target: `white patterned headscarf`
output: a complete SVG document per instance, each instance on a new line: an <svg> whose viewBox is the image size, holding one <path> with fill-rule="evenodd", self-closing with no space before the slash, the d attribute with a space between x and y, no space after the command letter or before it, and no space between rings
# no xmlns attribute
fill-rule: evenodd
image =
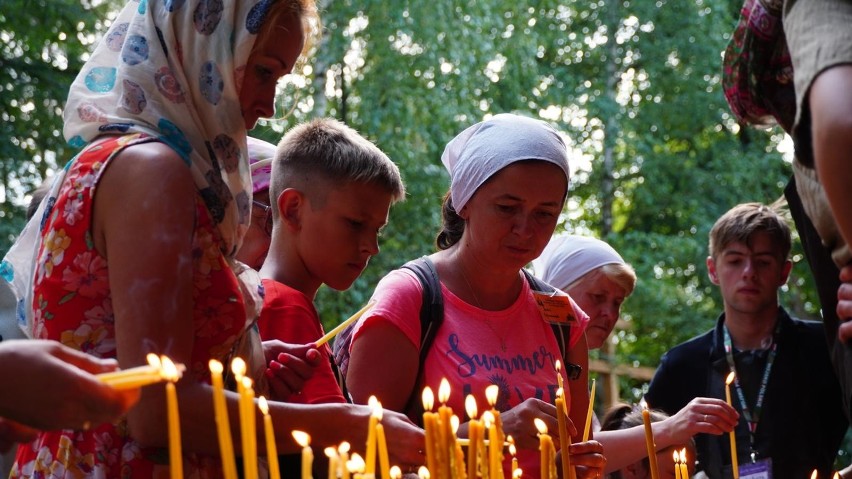
<svg viewBox="0 0 852 479"><path fill-rule="evenodd" d="M175 150L190 167L195 183L221 233L223 253L230 257L237 250L250 219L251 182L246 142L246 132L239 102L240 83L249 55L272 0L131 0L119 14L71 86L64 114L66 139L74 146L83 146L102 134L140 132L155 136Z"/></svg>
<svg viewBox="0 0 852 479"><path fill-rule="evenodd" d="M552 237L540 256L533 263L533 269L536 276L555 287L563 290L588 273L607 264L626 264L622 257L607 243L595 238L575 235L561 234Z"/></svg>
<svg viewBox="0 0 852 479"><path fill-rule="evenodd" d="M569 180L569 169L566 145L556 130L543 121L513 114L498 114L487 120L469 127L448 143L442 155L442 162L451 176L450 194L455 211L460 212L479 187L495 174L512 163L524 160L542 160L559 166Z"/></svg>

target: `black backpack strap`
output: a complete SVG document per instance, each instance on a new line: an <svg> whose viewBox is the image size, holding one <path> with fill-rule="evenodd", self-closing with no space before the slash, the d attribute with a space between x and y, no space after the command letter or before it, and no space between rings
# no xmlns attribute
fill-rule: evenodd
<svg viewBox="0 0 852 479"><path fill-rule="evenodd" d="M422 303L420 313L421 337L417 378L412 393L407 402L405 412L415 423L422 426L423 409L420 391L423 380L423 365L444 317L443 297L437 271L434 264L428 256L424 256L406 263L401 267L411 270L419 280L423 289L422 296Z"/></svg>
<svg viewBox="0 0 852 479"><path fill-rule="evenodd" d="M571 334L571 324L564 324L550 323L552 329L560 350L562 358L562 362L566 369L566 373L570 380L580 376L579 366L567 361L567 356ZM523 272L532 290L544 293L552 293L556 291L556 288L534 276L524 268Z"/></svg>

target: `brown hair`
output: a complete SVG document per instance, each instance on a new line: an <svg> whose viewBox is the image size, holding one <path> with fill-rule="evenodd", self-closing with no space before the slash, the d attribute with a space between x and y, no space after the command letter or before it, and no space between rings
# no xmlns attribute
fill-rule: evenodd
<svg viewBox="0 0 852 479"><path fill-rule="evenodd" d="M294 15L300 18L305 38L305 44L302 52L302 56L308 52L313 44L319 39L321 30L321 23L315 0L277 0L270 6L254 45L252 51L260 49L273 40L277 39L277 35L273 35L271 30L272 26L277 24L280 18L289 15Z"/></svg>
<svg viewBox="0 0 852 479"><path fill-rule="evenodd" d="M714 259L725 247L734 242L741 242L750 246L751 240L756 233L767 233L770 237L771 243L777 250L782 261L788 258L791 248L791 234L790 227L778 211L778 205L769 206L759 203L744 203L733 207L716 221L709 234L709 254Z"/></svg>
<svg viewBox="0 0 852 479"><path fill-rule="evenodd" d="M465 221L457 213L452 203L451 193L448 191L443 198L442 209L442 228L436 238L436 247L440 250L444 250L448 249L460 241L465 228Z"/></svg>
<svg viewBox="0 0 852 479"><path fill-rule="evenodd" d="M272 170L270 194L274 217L278 216L276 199L285 188L305 189L311 184L320 183L322 190L302 191L320 204L323 197L315 196L324 192L324 184L342 185L351 181L375 185L391 194L394 201L404 200L405 190L398 167L378 147L349 127L336 119L324 118L300 124L289 130L278 144Z"/></svg>

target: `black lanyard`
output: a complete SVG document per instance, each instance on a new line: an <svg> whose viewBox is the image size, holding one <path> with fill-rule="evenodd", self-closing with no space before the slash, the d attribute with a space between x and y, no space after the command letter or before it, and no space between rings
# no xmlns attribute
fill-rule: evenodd
<svg viewBox="0 0 852 479"><path fill-rule="evenodd" d="M754 462L756 453L755 446L756 441L755 436L761 413L767 386L773 364L777 353L780 324L779 319L773 334L773 342L768 355L756 401L752 413L746 402L743 390L740 384L740 378L736 371L731 338L727 327L723 325L724 335L724 344L727 361L731 370L735 373L734 388L742 408L742 413L748 425L750 437L750 447L752 462Z"/></svg>

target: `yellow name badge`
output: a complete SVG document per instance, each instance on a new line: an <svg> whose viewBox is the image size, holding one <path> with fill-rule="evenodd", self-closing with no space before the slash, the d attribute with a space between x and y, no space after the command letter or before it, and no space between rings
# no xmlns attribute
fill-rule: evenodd
<svg viewBox="0 0 852 479"><path fill-rule="evenodd" d="M533 294L540 313L543 319L548 322L557 324L576 325L577 319L574 314L574 310L568 296L556 291L548 293L533 291Z"/></svg>

